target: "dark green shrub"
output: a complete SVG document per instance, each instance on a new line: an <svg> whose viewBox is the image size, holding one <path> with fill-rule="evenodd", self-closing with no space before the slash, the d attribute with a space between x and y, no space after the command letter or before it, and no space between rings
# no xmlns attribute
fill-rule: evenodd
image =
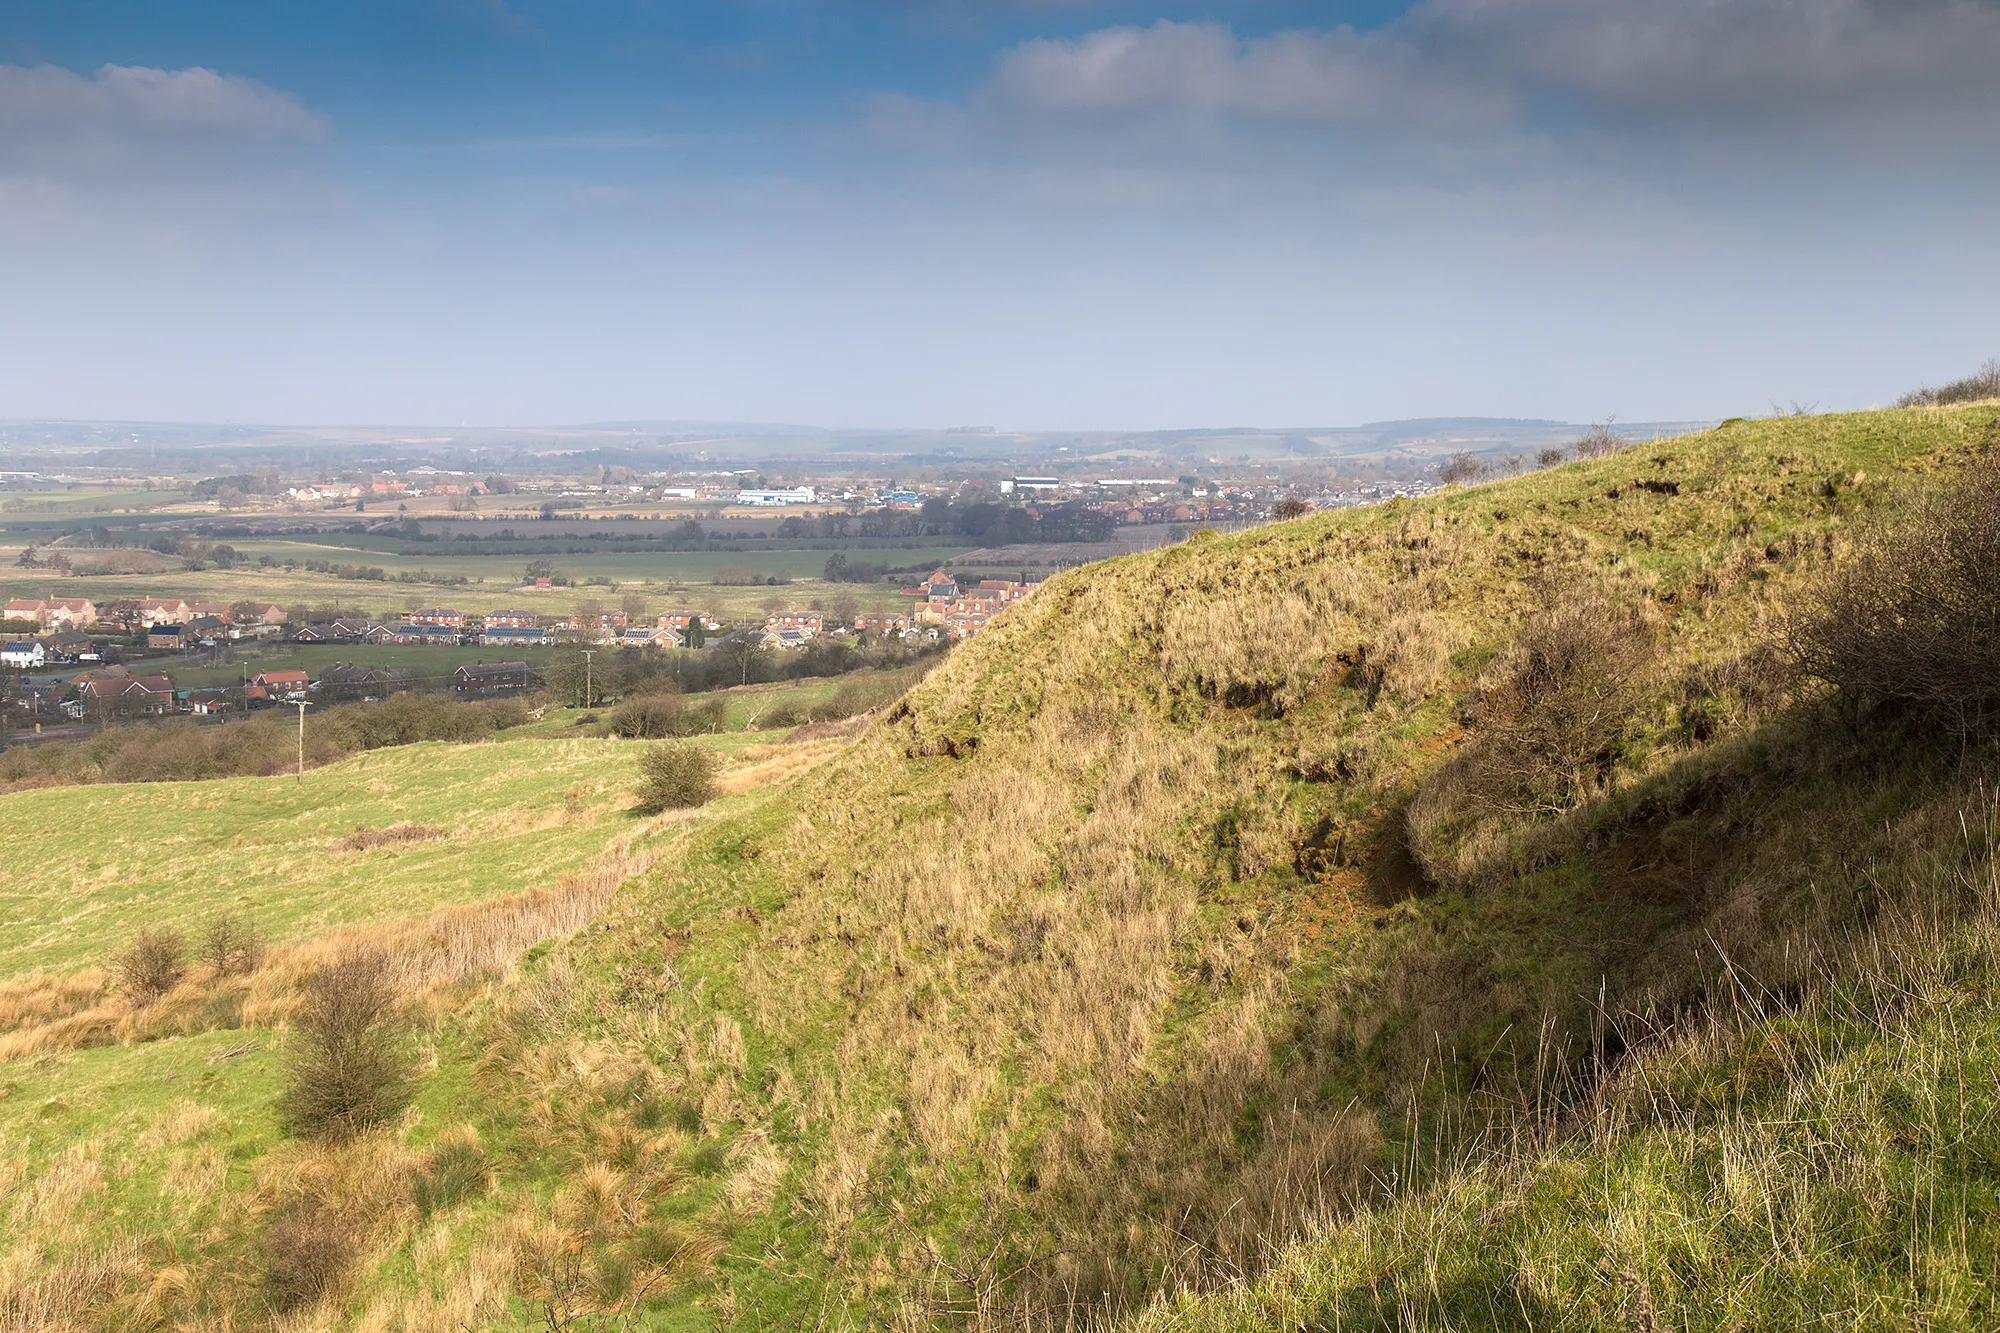
<svg viewBox="0 0 2000 1333"><path fill-rule="evenodd" d="M408 1033L396 1010L396 994L385 957L364 953L320 969L307 983L304 1000L295 1018L287 1071L288 1083L279 1105L281 1117L292 1134L339 1139L390 1119L406 1107L414 1094L414 1063Z"/></svg>
<svg viewBox="0 0 2000 1333"><path fill-rule="evenodd" d="M715 793L713 773L716 759L711 753L689 741L669 741L649 748L639 758L641 781L638 797L640 811L651 814L668 809L698 806L706 803Z"/></svg>

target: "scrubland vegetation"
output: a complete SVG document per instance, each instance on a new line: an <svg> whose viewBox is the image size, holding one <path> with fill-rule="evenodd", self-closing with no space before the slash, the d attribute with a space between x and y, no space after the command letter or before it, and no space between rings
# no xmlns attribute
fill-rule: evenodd
<svg viewBox="0 0 2000 1333"><path fill-rule="evenodd" d="M256 916L269 939L239 971L197 963L189 925L228 896L189 894L180 976L142 991L85 968L141 945L139 914L66 953L59 925L7 926L17 979L0 992L0 1117L11 1246L0 1259L0 1319L31 1327L1136 1329L1994 1327L2000 937L1995 674L1982 666L2000 629L1993 407L1749 421L1655 444L1598 443L1534 476L1186 543L1058 576L888 706L861 738L758 750L717 774L713 803L637 816L639 758L713 740L541 740L372 754L307 776L363 788L381 764L563 745L607 785L597 862L438 908L303 934ZM356 1038L380 1080L332 1078L334 1115L300 1115L332 1034ZM326 849L330 858L441 856L458 836ZM678 736L681 705L603 722L620 736ZM77 799L100 789L7 796L24 829ZM367 828L460 825L413 799Z"/></svg>
<svg viewBox="0 0 2000 1333"><path fill-rule="evenodd" d="M112 728L86 740L17 746L0 754L0 790L72 784L179 781L243 775L266 776L292 771L301 763L296 714L284 708L223 726L202 726L191 720ZM528 709L517 700L464 702L439 694L399 694L379 703L329 709L314 716L305 741L304 764L314 768L364 751L431 740L472 741L528 721Z"/></svg>

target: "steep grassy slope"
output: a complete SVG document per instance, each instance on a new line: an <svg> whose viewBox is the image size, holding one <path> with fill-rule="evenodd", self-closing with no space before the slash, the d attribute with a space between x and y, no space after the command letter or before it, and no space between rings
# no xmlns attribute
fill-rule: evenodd
<svg viewBox="0 0 2000 1333"><path fill-rule="evenodd" d="M710 1220L731 1238L709 1301L753 1327L815 1317L914 1322L1113 1310L1160 1288L1251 1271L1314 1216L1397 1188L1409 1152L1433 1153L1591 1083L1639 1029L1700 1009L1732 967L1792 988L1821 945L1872 911L1872 889L1826 890L1899 812L1926 807L1959 776L1954 755L1835 733L1800 712L1771 641L1805 581L1843 551L1846 529L1909 475L1951 467L1994 442L1994 411L1987 408L1738 423L1520 480L1184 545L1063 576L937 671L895 717L782 809L702 835L699 858L657 871L573 949L560 1040L604 1042L663 1095L694 1106L742 1181ZM1582 594L1646 642L1635 713L1592 765L1579 807L1483 814L1456 807L1436 773L1480 735L1493 673L1536 610ZM552 1045L529 1036L494 1066L493 1090L546 1098Z"/></svg>
<svg viewBox="0 0 2000 1333"><path fill-rule="evenodd" d="M1961 791L1956 820L1950 802L1901 822L1903 844L1867 870L1866 891L1884 911L1792 988L1775 993L1753 983L1725 992L1710 1013L1646 1040L1588 1095L1517 1117L1511 1136L1469 1144L1443 1161L1415 1162L1399 1198L1334 1219L1279 1256L1257 1282L1166 1300L1130 1325L1131 1333L1275 1333L1302 1329L1923 1328L1982 1330L2000 1325L2000 1098L2000 813L1990 791Z"/></svg>

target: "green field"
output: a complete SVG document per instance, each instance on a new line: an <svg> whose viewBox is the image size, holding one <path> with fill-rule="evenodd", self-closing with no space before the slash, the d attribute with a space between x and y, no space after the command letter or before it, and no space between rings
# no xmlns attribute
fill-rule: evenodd
<svg viewBox="0 0 2000 1333"><path fill-rule="evenodd" d="M600 551L591 554L489 555L480 552L477 544L442 542L412 547L392 539L330 535L326 538L309 537L239 540L229 544L252 559L267 556L281 562L313 559L376 566L391 574L422 569L492 584L518 584L529 559L546 559L578 584L595 575L620 583L709 584L722 566L734 565L761 576L818 578L831 551L755 541L742 551L622 552L615 543L605 543ZM940 565L975 548L964 543L911 547L840 547L849 560L895 567Z"/></svg>
<svg viewBox="0 0 2000 1333"><path fill-rule="evenodd" d="M306 668L316 679L324 668L339 662L410 670L421 689L447 689L458 666L501 660L526 661L537 667L549 656L549 648L512 646L503 649L453 645L372 645L360 643L301 644L247 641L237 647L234 662L188 665L203 662L203 657L147 659L146 666L169 672L178 689L233 687L259 672Z"/></svg>
<svg viewBox="0 0 2000 1333"><path fill-rule="evenodd" d="M191 601L266 601L289 607L330 607L381 616L443 604L469 613L519 607L550 616L574 614L586 601L617 608L628 593L643 597L649 614L671 609L704 609L727 622L760 621L768 605L793 606L853 593L864 609L908 608L908 601L887 585L825 584L816 579L822 560L795 572L815 576L784 586L725 587L704 582L660 582L531 590L515 586L523 561L510 562L506 582L448 586L343 579L303 570L243 568L141 575L56 578L44 571L24 571L0 562L0 597L83 596L102 604L118 599L174 595Z"/></svg>
<svg viewBox="0 0 2000 1333"><path fill-rule="evenodd" d="M69 519L120 514L141 514L182 504L189 498L183 493L165 490L115 490L108 488L80 488L75 490L0 492L0 525L12 527L24 520L48 519Z"/></svg>
<svg viewBox="0 0 2000 1333"><path fill-rule="evenodd" d="M275 939L294 938L340 924L420 913L440 904L471 901L547 883L594 857L616 831L631 824L629 757L612 740L503 740L474 746L431 743L376 751L291 778L240 778L206 782L49 788L0 797L0 837L10 851L0 875L0 978L36 969L69 969L97 963L141 927L240 909ZM403 823L427 824L445 831L439 840L348 853L336 846L349 833Z"/></svg>

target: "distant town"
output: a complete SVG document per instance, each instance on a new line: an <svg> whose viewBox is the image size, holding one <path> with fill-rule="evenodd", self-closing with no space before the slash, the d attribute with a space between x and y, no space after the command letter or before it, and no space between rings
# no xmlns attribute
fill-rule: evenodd
<svg viewBox="0 0 2000 1333"><path fill-rule="evenodd" d="M890 642L912 645L961 641L979 632L994 615L1033 593L1036 582L987 578L965 586L941 569L899 593L910 600L906 609L835 614L809 609L773 610L758 624L727 626L707 612L693 608L662 611L644 624L618 608L566 615L507 608L478 613L442 606L417 609L390 620L356 618L295 622L285 607L266 602L209 603L173 597L126 599L102 605L77 597L16 598L6 602L0 634L0 700L16 726L156 718L180 714L209 718L309 700L328 703L370 701L419 688L446 688L467 699L526 694L542 684L542 673L526 658L458 664L447 675L344 660L306 668L244 669L238 685L183 688L175 680L176 661L216 661L240 647L294 645L477 647L506 651L585 645L637 652L711 649L734 643L781 655L837 639L859 647Z"/></svg>

